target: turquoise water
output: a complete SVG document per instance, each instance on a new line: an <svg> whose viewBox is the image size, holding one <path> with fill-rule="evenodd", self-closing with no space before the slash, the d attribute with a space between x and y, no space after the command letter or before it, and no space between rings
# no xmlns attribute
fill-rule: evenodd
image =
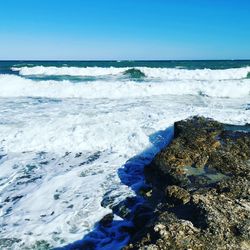
<svg viewBox="0 0 250 250"><path fill-rule="evenodd" d="M196 69L221 69L238 68L250 66L250 60L197 60L193 61L189 60L179 61L169 60L171 61L0 61L0 74L7 73L14 73L10 70L13 66L18 67L32 67L40 65L48 67L48 66L63 67L61 66L72 67L133 67L143 67L166 68L173 68Z"/></svg>
<svg viewBox="0 0 250 250"><path fill-rule="evenodd" d="M195 61L190 60L186 60L180 61L171 60L169 61L0 61L1 67L9 68L13 66L21 66L19 67L28 66L34 66L38 65L49 66L54 66L59 67L63 66L74 67L155 67L160 68L164 67L169 68L173 68L180 67L188 69L202 69L206 68L213 69L217 69L238 68L243 67L250 66L250 60L193 60Z"/></svg>

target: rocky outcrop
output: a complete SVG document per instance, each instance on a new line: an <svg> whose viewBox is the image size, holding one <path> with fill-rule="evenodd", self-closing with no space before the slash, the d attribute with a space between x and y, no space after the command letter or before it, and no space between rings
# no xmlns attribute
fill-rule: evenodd
<svg viewBox="0 0 250 250"><path fill-rule="evenodd" d="M145 169L146 181L152 185L152 191L145 196L147 202L135 211L135 221L136 230L129 245L125 249L134 249L185 250L189 249L196 250L226 249L231 250L250 249L250 138L249 127L243 126L231 126L201 117L195 117L175 123L175 137L171 144L162 150Z"/></svg>

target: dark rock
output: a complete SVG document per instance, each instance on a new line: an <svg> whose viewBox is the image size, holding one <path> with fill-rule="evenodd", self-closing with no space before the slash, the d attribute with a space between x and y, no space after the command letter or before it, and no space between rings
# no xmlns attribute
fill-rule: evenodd
<svg viewBox="0 0 250 250"><path fill-rule="evenodd" d="M135 212L134 221L135 227L140 228L141 228L149 222L152 217L152 208L150 206L144 205L140 205L136 208Z"/></svg>
<svg viewBox="0 0 250 250"><path fill-rule="evenodd" d="M100 224L100 225L104 227L107 227L111 226L111 225L113 221L114 215L111 213L106 215L101 219Z"/></svg>
<svg viewBox="0 0 250 250"><path fill-rule="evenodd" d="M242 126L227 125L201 117L193 117L193 118L175 123L175 136L170 145L157 154L149 166L145 167L145 178L152 187L153 193L146 198L148 203L152 205L151 214L146 210L135 210L134 222L137 231L133 234L131 242L125 249L150 249L185 250L189 249L196 250L208 250L212 249L231 250L250 249L250 132Z"/></svg>
<svg viewBox="0 0 250 250"><path fill-rule="evenodd" d="M168 197L175 202L185 204L189 202L190 200L190 195L188 191L178 186L176 186L172 185L174 186L169 186L165 189L165 193L167 197Z"/></svg>

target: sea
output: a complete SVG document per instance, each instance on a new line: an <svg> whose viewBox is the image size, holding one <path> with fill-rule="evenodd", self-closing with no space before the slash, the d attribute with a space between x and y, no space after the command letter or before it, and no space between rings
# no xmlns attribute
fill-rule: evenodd
<svg viewBox="0 0 250 250"><path fill-rule="evenodd" d="M76 246L83 249L101 249L108 250L119 249L126 245L130 237L125 229L132 226L131 220L135 207L144 201L139 191L147 185L143 177L143 169L163 147L172 140L174 122L196 115L212 118L224 123L242 125L250 123L250 61L228 60L230 61L0 61L0 249L76 249ZM105 229L98 222L109 213L114 213L114 221Z"/></svg>

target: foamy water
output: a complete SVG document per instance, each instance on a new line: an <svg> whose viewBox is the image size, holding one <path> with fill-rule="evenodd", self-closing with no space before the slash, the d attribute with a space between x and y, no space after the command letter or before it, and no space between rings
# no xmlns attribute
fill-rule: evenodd
<svg viewBox="0 0 250 250"><path fill-rule="evenodd" d="M175 95L179 96L186 95L193 95L195 96L204 95L212 97L224 97L235 98L248 97L250 93L250 79L228 80L216 80L212 81L192 80L188 80L148 81L143 83L130 80L126 81L120 81L116 79L113 81L103 81L98 80L93 82L85 82L75 83L68 80L59 81L49 80L36 81L12 75L0 75L0 97L23 97L27 96L32 97L63 98L77 98L92 99L105 98L112 99L135 98L168 95Z"/></svg>
<svg viewBox="0 0 250 250"><path fill-rule="evenodd" d="M140 81L119 78L126 68L114 68L47 67L39 65L32 67L12 67L18 74L0 74L0 193L1 205L0 230L1 238L12 238L12 249L21 249L28 246L34 249L37 241L44 240L53 247L63 246L81 239L91 231L96 223L105 215L111 212L110 206L119 203L127 197L135 195L132 187L125 185L118 174L118 170L131 158L145 152L146 157L152 157L160 149L161 141L166 138L156 135L158 131L171 127L175 121L194 115L204 115L225 123L238 124L250 123L250 80L246 78L249 67L222 70L196 69L195 70L139 67L146 75L147 79ZM60 81L45 79L50 75L96 76L97 80L72 82L68 77ZM107 193L113 198L112 202L105 208L101 204ZM102 247L106 250L119 245L115 240ZM31 79L25 76L42 75L42 79ZM106 81L97 77L104 75L109 76ZM116 217L118 221L123 219Z"/></svg>
<svg viewBox="0 0 250 250"><path fill-rule="evenodd" d="M149 77L158 78L156 77L163 78L166 80L212 80L239 79L246 78L248 73L250 71L250 67L227 69L220 70L202 69L190 70L186 69L170 68L160 68L138 67L134 67L140 70ZM78 76L94 76L117 75L121 74L127 70L131 68L127 67L120 68L112 67L107 68L99 67L87 67L83 68L75 67L57 67L53 66L49 67L40 66L30 67L24 66L26 67L13 67L12 70L17 71L23 76L32 75L43 75L47 76L52 75Z"/></svg>

